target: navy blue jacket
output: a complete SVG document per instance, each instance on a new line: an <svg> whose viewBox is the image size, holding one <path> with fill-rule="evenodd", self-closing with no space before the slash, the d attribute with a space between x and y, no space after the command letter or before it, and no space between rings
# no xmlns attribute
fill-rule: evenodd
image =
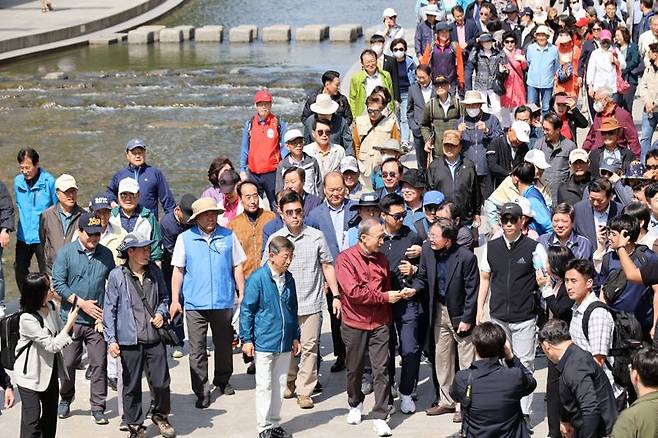
<svg viewBox="0 0 658 438"><path fill-rule="evenodd" d="M537 383L532 374L520 361L517 357L513 357L511 361L506 360L507 368L498 360L494 358L476 360L468 369L458 371L450 388L450 394L454 400L462 405L463 421L462 429L466 438L529 438L529 433L523 417L520 402L521 398L530 394L535 390ZM467 401L466 392L469 373L472 378L470 404L467 408L463 403Z"/></svg>
<svg viewBox="0 0 658 438"><path fill-rule="evenodd" d="M299 339L297 300L295 282L290 272L286 271L284 286L280 294L272 275L270 265L266 264L251 274L247 281L243 300L240 307L240 337L243 343L253 343L257 352L280 353L291 352L293 340Z"/></svg>
<svg viewBox="0 0 658 438"><path fill-rule="evenodd" d="M164 215L160 222L161 241L164 251L170 256L172 255L178 235L191 227L191 225L179 223L175 216L174 210Z"/></svg>
<svg viewBox="0 0 658 438"><path fill-rule="evenodd" d="M306 218L305 223L323 232L333 258L335 260L339 252L339 246L337 241L334 227L330 216L328 203L324 202L320 206L316 207ZM344 206L344 224L343 231L347 231L350 222L353 217L357 215L356 211L350 209L351 206L355 204L355 202L351 200L347 200Z"/></svg>
<svg viewBox="0 0 658 438"><path fill-rule="evenodd" d="M115 173L107 187L108 197L111 202L117 200L119 182L126 177L134 178L138 181L140 189L140 205L149 209L158 219L159 215L158 201L161 202L165 213L172 212L176 205L173 195L164 175L159 169L146 164L136 168L129 165Z"/></svg>
<svg viewBox="0 0 658 438"><path fill-rule="evenodd" d="M594 246L597 241L593 209L588 199L584 200L580 201L574 205L575 216L574 225L574 229L576 233L587 238ZM613 218L621 214L622 206L618 203L610 200L610 206L608 216L608 221Z"/></svg>

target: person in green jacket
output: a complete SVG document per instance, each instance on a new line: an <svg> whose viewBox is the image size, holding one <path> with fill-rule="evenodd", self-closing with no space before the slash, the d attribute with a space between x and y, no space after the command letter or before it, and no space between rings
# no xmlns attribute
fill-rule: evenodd
<svg viewBox="0 0 658 438"><path fill-rule="evenodd" d="M653 347L644 347L634 355L630 374L632 383L638 398L630 407L621 412L612 430L611 438L658 437L658 351L655 343Z"/></svg>
<svg viewBox="0 0 658 438"><path fill-rule="evenodd" d="M361 53L360 57L362 68L363 69L353 75L350 82L349 101L352 113L355 118L360 115L365 111L365 103L366 99L377 85L382 86L388 90L391 96L393 96L393 87L391 77L389 73L379 68L377 61L377 53L371 49L366 49ZM394 111L394 103L392 99L389 105L389 110Z"/></svg>

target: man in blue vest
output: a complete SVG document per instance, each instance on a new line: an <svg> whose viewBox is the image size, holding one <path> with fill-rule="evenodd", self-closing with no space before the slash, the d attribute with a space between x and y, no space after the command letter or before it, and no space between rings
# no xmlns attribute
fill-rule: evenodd
<svg viewBox="0 0 658 438"><path fill-rule="evenodd" d="M231 324L236 297L239 304L243 296L244 280L242 263L247 259L238 239L232 231L217 224L217 216L220 209L212 198L200 198L192 204L192 213L188 222L196 224L178 236L172 256L172 303L170 307L170 314L172 318L181 311L180 297L182 292L185 298L190 355L189 359L192 388L197 398L196 407L200 409L207 408L210 403L210 386L208 380L208 362L206 350L206 338L209 324L212 331L212 339L215 347L213 384L225 395L236 394L229 381L233 371L232 347L233 333Z"/></svg>

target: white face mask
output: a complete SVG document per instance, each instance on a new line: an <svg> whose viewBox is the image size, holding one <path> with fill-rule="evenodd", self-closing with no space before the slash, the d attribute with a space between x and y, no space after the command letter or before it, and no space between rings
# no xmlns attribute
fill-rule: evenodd
<svg viewBox="0 0 658 438"><path fill-rule="evenodd" d="M597 101L598 102L594 102L593 107L594 111L597 113L603 112L604 108L605 110L605 105Z"/></svg>
<svg viewBox="0 0 658 438"><path fill-rule="evenodd" d="M577 12L579 12L581 10L582 6L580 3L574 3L576 4L572 4L571 7L572 11Z"/></svg>
<svg viewBox="0 0 658 438"><path fill-rule="evenodd" d="M382 54L383 50L383 45L378 44L376 45L371 46L371 49L379 56Z"/></svg>
<svg viewBox="0 0 658 438"><path fill-rule="evenodd" d="M467 108L466 111L469 117L474 118L478 116L480 114L481 110L482 109L476 108Z"/></svg>
<svg viewBox="0 0 658 438"><path fill-rule="evenodd" d="M405 52L401 51L394 51L393 54L397 60L401 60L405 58Z"/></svg>
<svg viewBox="0 0 658 438"><path fill-rule="evenodd" d="M493 46L493 42L484 42L483 41L482 46L485 50L491 50Z"/></svg>

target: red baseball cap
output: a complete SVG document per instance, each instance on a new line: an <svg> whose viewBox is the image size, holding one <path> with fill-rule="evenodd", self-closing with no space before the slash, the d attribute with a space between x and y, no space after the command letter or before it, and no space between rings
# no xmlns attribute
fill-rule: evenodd
<svg viewBox="0 0 658 438"><path fill-rule="evenodd" d="M272 102L272 94L264 90L261 90L256 93L255 98L255 103L264 102Z"/></svg>
<svg viewBox="0 0 658 438"><path fill-rule="evenodd" d="M576 27L584 27L588 25L589 23L587 18L585 17L583 17L580 19L575 23Z"/></svg>

